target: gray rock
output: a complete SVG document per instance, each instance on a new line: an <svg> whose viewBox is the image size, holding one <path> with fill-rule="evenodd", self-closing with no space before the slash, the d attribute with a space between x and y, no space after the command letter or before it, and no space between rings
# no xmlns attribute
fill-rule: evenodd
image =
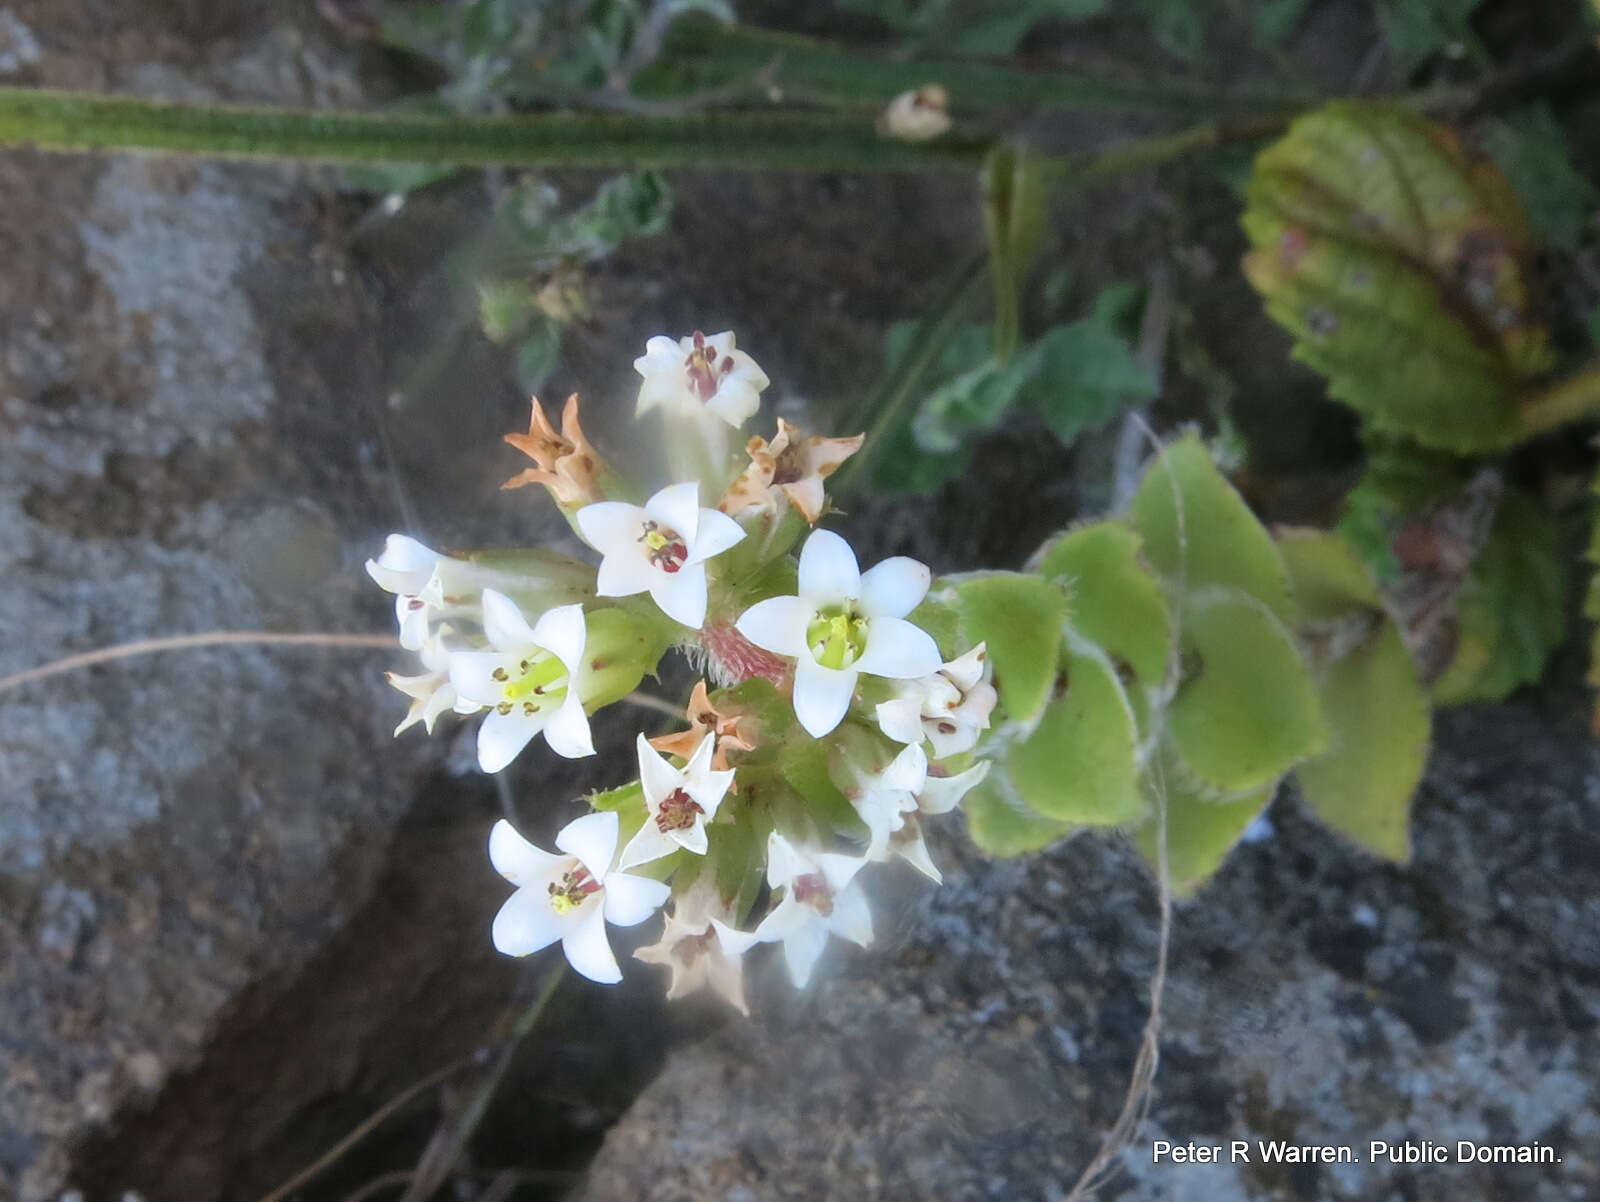
<svg viewBox="0 0 1600 1202"><path fill-rule="evenodd" d="M1160 1068L1152 1108L1101 1197L1131 1199L1574 1199L1594 1196L1600 1128L1597 950L1600 942L1600 756L1576 723L1518 705L1447 714L1417 810L1415 863L1405 868L1377 864L1309 821L1288 794L1273 809L1277 836L1239 849L1217 880L1176 914ZM1088 838L1022 861L986 862L947 831L945 887L925 890L893 880L878 901L878 945L835 956L832 973L797 996L770 961L760 972L754 1018L676 1054L607 1140L583 1196L587 1202L676 1202L680 1199L1062 1199L1115 1115L1142 1026L1155 935L1153 886L1134 852L1114 839ZM1548 1144L1561 1163L1534 1166L1370 1163L1372 1141L1420 1143ZM1249 1164L1153 1164L1152 1141L1250 1144ZM1352 1146L1356 1164L1262 1164L1260 1140Z"/></svg>

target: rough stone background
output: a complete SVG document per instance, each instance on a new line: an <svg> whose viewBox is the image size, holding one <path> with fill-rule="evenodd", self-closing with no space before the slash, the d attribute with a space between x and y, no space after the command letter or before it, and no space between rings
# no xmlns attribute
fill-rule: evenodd
<svg viewBox="0 0 1600 1202"><path fill-rule="evenodd" d="M404 705L381 684L382 652L230 649L135 659L0 696L0 1202L117 1199L132 1188L149 1202L257 1199L414 1079L489 1042L529 989L528 970L495 957L483 935L504 890L483 861L484 830L509 805L535 834L561 825L578 791L622 777L632 714L600 725L597 762L525 761L504 799L471 766L469 741L388 736ZM213 629L386 630L391 613L359 568L392 528L463 546L565 537L534 497L495 490L517 464L497 438L526 418L503 356L478 337L450 260L482 225L489 199L477 180L428 192L388 219L340 192L331 170L1 153L0 183L0 674L116 640ZM1280 798L1276 837L1243 850L1214 887L1179 913L1158 1098L1114 1194L1130 1198L1585 1198L1600 1192L1594 1033L1600 1018L1600 774L1568 696L1448 718L1420 810L1416 864L1380 867L1334 842ZM1152 888L1126 847L1088 839L1024 863L985 863L947 828L944 890L885 873L874 952L837 957L806 996L761 969L755 1020L731 1025L711 1006L664 1007L649 971L615 990L565 986L477 1143L478 1164L579 1170L608 1128L588 1198L1049 1198L1060 1194L1114 1113L1140 1028L1154 936ZM671 236L629 249L590 272L595 318L572 331L552 397L581 386L594 432L625 452L630 360L647 335L670 329L736 327L772 376L779 411L829 413L841 429L876 370L883 331L980 238L971 181L680 175ZM362 106L394 93L392 63L320 24L310 1L0 0L0 81L198 98ZM1237 413L1258 432L1317 393L1228 264L1239 248L1226 191L1205 174L1133 181L1053 228L1085 290L1168 259L1200 345L1238 382ZM1074 458L1025 429L991 442L971 481L923 503L858 503L845 526L866 557L914 552L941 569L1013 563L1074 513ZM1566 1158L1540 1173L1153 1171L1148 1141L1245 1135L1325 1142L1394 1138L1543 1140ZM304 1198L342 1198L375 1173L413 1164L433 1125L428 1108L401 1117ZM1348 419L1330 408L1272 451L1282 470L1339 472ZM1334 2L1317 21L1330 79L1353 70L1371 23ZM1206 400L1179 379L1171 404L1194 411ZM555 177L580 198L595 176ZM1061 138L1107 137L1103 119Z"/></svg>

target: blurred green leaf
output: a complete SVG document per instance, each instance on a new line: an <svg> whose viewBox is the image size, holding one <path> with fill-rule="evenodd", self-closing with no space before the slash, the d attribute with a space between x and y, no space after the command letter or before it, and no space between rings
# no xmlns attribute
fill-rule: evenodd
<svg viewBox="0 0 1600 1202"><path fill-rule="evenodd" d="M1459 459L1402 442L1369 438L1367 470L1345 499L1344 512L1338 528L1378 579L1387 582L1396 578L1401 568L1392 550L1393 539L1407 519L1424 513L1433 506L1461 490L1467 481L1467 469Z"/></svg>
<svg viewBox="0 0 1600 1202"><path fill-rule="evenodd" d="M1124 522L1108 520L1069 530L1047 544L1035 560L1034 569L1044 577L1059 581L1069 594L1068 626L1077 634L1102 648L1116 661L1125 664L1132 679L1146 688L1160 685L1166 677L1172 636L1166 603L1160 583L1143 558L1140 536Z"/></svg>
<svg viewBox="0 0 1600 1202"><path fill-rule="evenodd" d="M1576 250L1586 230L1593 226L1598 198L1593 184L1575 168L1564 133L1547 102L1542 101L1482 122L1478 132L1481 142L1514 187L1525 206L1534 229L1544 241L1568 251Z"/></svg>
<svg viewBox="0 0 1600 1202"><path fill-rule="evenodd" d="M659 171L643 170L616 176L604 182L588 202L564 214L553 214L554 194L547 184L531 179L501 212L501 219L520 250L541 261L574 258L592 259L602 257L626 240L664 233L671 221L673 195L669 184Z"/></svg>
<svg viewBox="0 0 1600 1202"><path fill-rule="evenodd" d="M1167 854L1169 877L1174 894L1188 896L1213 875L1253 821L1266 810L1277 790L1276 782L1244 798L1226 803L1203 799L1181 785L1175 772L1168 772L1166 785L1167 833ZM1158 864L1158 822L1153 816L1138 831L1139 846L1153 866Z"/></svg>
<svg viewBox="0 0 1600 1202"><path fill-rule="evenodd" d="M1067 612L1067 598L1058 586L1039 577L1017 573L993 572L950 578L960 599L966 643L987 642L1001 709L1011 719L1028 720L1038 714L1050 696L1055 683L1063 620Z"/></svg>
<svg viewBox="0 0 1600 1202"><path fill-rule="evenodd" d="M1130 345L1100 320L1088 319L1052 329L1030 348L1037 354L1037 374L1027 386L1026 399L1062 443L1069 445L1083 432L1101 426L1126 407L1150 400L1157 392L1153 373L1136 357Z"/></svg>
<svg viewBox="0 0 1600 1202"><path fill-rule="evenodd" d="M1010 360L1020 336L1019 299L1022 283L1033 262L1043 232L1045 211L1042 159L1024 145L1001 142L987 155L982 172L984 219L993 282L995 290L994 356L1001 361Z"/></svg>
<svg viewBox="0 0 1600 1202"><path fill-rule="evenodd" d="M530 394L537 394L559 365L562 334L559 324L541 317L533 326L530 333L518 344L515 359L515 368L519 389Z"/></svg>
<svg viewBox="0 0 1600 1202"><path fill-rule="evenodd" d="M1030 348L1014 354L1003 363L990 359L939 386L927 396L912 422L912 430L917 447L930 454L948 455L968 444L972 435L993 429L1010 409L1036 371L1040 352Z"/></svg>
<svg viewBox="0 0 1600 1202"><path fill-rule="evenodd" d="M1309 6L1309 0L1260 0L1255 6L1252 34L1252 43L1258 49L1271 49L1281 45L1292 35Z"/></svg>
<svg viewBox="0 0 1600 1202"><path fill-rule="evenodd" d="M1481 46L1470 27L1470 18L1482 0L1374 0L1375 12L1387 46L1401 74L1408 75L1427 58L1457 46L1480 61L1485 57Z"/></svg>
<svg viewBox="0 0 1600 1202"><path fill-rule="evenodd" d="M1203 14L1193 0L1140 0L1154 38L1161 47L1178 57L1191 61L1199 60L1204 51L1204 31Z"/></svg>
<svg viewBox="0 0 1600 1202"><path fill-rule="evenodd" d="M962 809L966 817L969 834L976 845L993 856L1014 856L1038 850L1062 839L1075 829L1071 824L1044 818L1008 791L1008 783L999 772L992 770L987 777L969 791L963 801Z"/></svg>

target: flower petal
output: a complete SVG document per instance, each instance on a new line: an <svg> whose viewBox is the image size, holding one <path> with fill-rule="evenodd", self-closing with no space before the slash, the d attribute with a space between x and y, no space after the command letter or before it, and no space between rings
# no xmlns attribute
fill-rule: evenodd
<svg viewBox="0 0 1600 1202"><path fill-rule="evenodd" d="M786 838L776 831L772 831L769 836L767 850L767 875L769 885L774 889L786 886L799 877L815 871L815 864ZM774 915L768 915L769 921Z"/></svg>
<svg viewBox="0 0 1600 1202"><path fill-rule="evenodd" d="M856 668L838 670L822 667L807 654L797 658L793 695L795 711L800 724L814 737L821 738L836 728L848 710L853 696L858 676Z"/></svg>
<svg viewBox="0 0 1600 1202"><path fill-rule="evenodd" d="M622 927L637 925L650 917L667 901L671 894L671 888L667 883L621 872L614 872L606 878L604 885L604 915L607 922Z"/></svg>
<svg viewBox="0 0 1600 1202"><path fill-rule="evenodd" d="M514 885L525 887L543 880L562 859L537 847L520 835L506 819L499 819L492 828L488 848L491 863L497 872Z"/></svg>
<svg viewBox="0 0 1600 1202"><path fill-rule="evenodd" d="M442 556L414 539L404 535L390 534L386 540L383 552L375 559L369 559L365 565L368 573L378 585L387 591L399 594L414 594L419 592Z"/></svg>
<svg viewBox="0 0 1600 1202"><path fill-rule="evenodd" d="M692 629L699 630L704 622L707 604L707 585L705 565L696 563L683 566L675 573L652 569L652 578L648 588L651 596L663 613L674 620Z"/></svg>
<svg viewBox="0 0 1600 1202"><path fill-rule="evenodd" d="M502 713L495 709L486 715L479 729L477 743L478 758L482 771L493 774L500 771L510 764L529 742L546 725L549 710L537 711L530 715L515 707L510 713Z"/></svg>
<svg viewBox="0 0 1600 1202"><path fill-rule="evenodd" d="M615 851L619 835L619 819L615 811L598 811L578 818L567 824L556 837L555 844L559 850L577 858L597 881L604 883Z"/></svg>
<svg viewBox="0 0 1600 1202"><path fill-rule="evenodd" d="M508 650L521 650L534 645L540 645L534 629L530 627L515 602L496 590L485 588L482 595L485 635L491 644L498 648Z"/></svg>
<svg viewBox="0 0 1600 1202"><path fill-rule="evenodd" d="M809 536L801 551L798 569L798 593L817 608L855 599L860 594L861 578L855 554L844 539L831 531L817 530Z"/></svg>
<svg viewBox="0 0 1600 1202"><path fill-rule="evenodd" d="M596 905L562 938L563 950L570 964L581 975L598 983L611 984L621 980L621 973L609 944L605 928L605 917L601 906Z"/></svg>
<svg viewBox="0 0 1600 1202"><path fill-rule="evenodd" d="M981 642L961 656L943 665L941 672L947 677L963 692L969 691L982 679L986 658L986 642Z"/></svg>
<svg viewBox="0 0 1600 1202"><path fill-rule="evenodd" d="M567 668L570 674L576 676L582 664L586 638L586 626L582 604L570 604L551 609L542 614L530 632L533 644L554 654Z"/></svg>
<svg viewBox="0 0 1600 1202"><path fill-rule="evenodd" d="M759 941L754 933L736 930L717 919L712 919L711 924L716 933L717 939L726 957L738 957Z"/></svg>
<svg viewBox="0 0 1600 1202"><path fill-rule="evenodd" d="M937 814L945 813L956 807L971 788L984 779L990 768L989 761L982 761L953 777L929 777L918 795L918 809L924 813Z"/></svg>
<svg viewBox="0 0 1600 1202"><path fill-rule="evenodd" d="M552 750L565 758L576 759L595 754L589 722L575 691L570 688L560 706L550 713L544 727L545 740Z"/></svg>
<svg viewBox="0 0 1600 1202"><path fill-rule="evenodd" d="M574 519L582 536L592 547L603 555L611 555L618 549L631 545L640 535L645 514L642 508L623 502L597 502L577 510Z"/></svg>
<svg viewBox="0 0 1600 1202"><path fill-rule="evenodd" d="M744 611L735 624L739 633L757 646L777 654L809 659L810 655L806 640L807 627L816 615L816 606L797 596L779 596L762 600Z"/></svg>
<svg viewBox="0 0 1600 1202"><path fill-rule="evenodd" d="M602 597L626 597L650 590L663 573L651 564L646 553L639 547L623 546L605 554L597 571L596 594Z"/></svg>
<svg viewBox="0 0 1600 1202"><path fill-rule="evenodd" d="M562 937L566 925L550 906L548 894L540 890L521 888L502 905L494 920L491 931L494 947L505 955L524 956L540 950Z"/></svg>
<svg viewBox="0 0 1600 1202"><path fill-rule="evenodd" d="M870 618L865 649L854 666L859 671L884 677L904 679L927 675L937 670L942 659L934 639L920 628L901 618L881 616Z"/></svg>
<svg viewBox="0 0 1600 1202"><path fill-rule="evenodd" d="M699 494L700 486L697 480L666 486L650 497L643 508L646 514L679 535L688 546L692 547L696 539L700 514Z"/></svg>
<svg viewBox="0 0 1600 1202"><path fill-rule="evenodd" d="M895 699L881 703L876 707L876 716L879 727L884 734L897 742L909 745L920 744L924 737L920 703L914 698L907 697Z"/></svg>
<svg viewBox="0 0 1600 1202"><path fill-rule="evenodd" d="M928 760L919 743L909 743L880 774L878 782L880 788L905 791L914 794L922 789L927 778Z"/></svg>
<svg viewBox="0 0 1600 1202"><path fill-rule="evenodd" d="M661 831L653 820L647 819L643 826L624 847L618 858L617 867L620 870L655 861L678 850L679 844L669 835ZM618 874L614 873L607 881L607 890Z"/></svg>
<svg viewBox="0 0 1600 1202"><path fill-rule="evenodd" d="M921 603L931 585L931 571L926 565L907 557L894 557L880 562L861 576L860 609L868 618L883 616L903 618Z"/></svg>
<svg viewBox="0 0 1600 1202"><path fill-rule="evenodd" d="M501 653L460 651L452 654L449 661L449 680L461 698L479 705L496 705L504 698L504 684L494 678L493 673L503 668L507 658Z"/></svg>
<svg viewBox="0 0 1600 1202"><path fill-rule="evenodd" d="M736 770L729 769L721 771L709 771L686 780L685 789L704 811L705 821L711 821L724 800L736 776Z"/></svg>
<svg viewBox="0 0 1600 1202"><path fill-rule="evenodd" d="M827 921L828 928L834 933L863 947L869 946L873 939L873 934L870 910L864 894L857 884L839 891L833 899L833 910Z"/></svg>
<svg viewBox="0 0 1600 1202"><path fill-rule="evenodd" d="M932 861L919 826L913 825L909 837L903 835L894 845L894 851L920 872L937 884L943 883L942 873Z"/></svg>
<svg viewBox="0 0 1600 1202"><path fill-rule="evenodd" d="M797 988L805 988L813 969L827 942L827 929L821 921L814 921L801 926L784 939L784 954L794 983Z"/></svg>
<svg viewBox="0 0 1600 1202"><path fill-rule="evenodd" d="M726 514L714 509L704 508L699 512L699 527L686 562L690 565L704 562L720 554L746 538L746 532L740 524Z"/></svg>
<svg viewBox="0 0 1600 1202"><path fill-rule="evenodd" d="M681 785L682 774L650 746L645 736L641 733L636 736L636 749L640 771L640 778L648 808L653 813L670 793Z"/></svg>

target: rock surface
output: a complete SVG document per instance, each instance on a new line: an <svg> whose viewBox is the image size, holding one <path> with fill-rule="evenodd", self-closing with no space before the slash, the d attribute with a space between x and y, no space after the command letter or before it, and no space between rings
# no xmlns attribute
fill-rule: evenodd
<svg viewBox="0 0 1600 1202"><path fill-rule="evenodd" d="M1101 1197L1132 1200L1401 1199L1585 1199L1600 1187L1600 885L1600 755L1577 726L1528 704L1447 714L1417 812L1415 863L1405 868L1378 865L1305 819L1288 795L1271 812L1275 835L1240 849L1215 883L1176 913L1159 1076L1150 1113ZM592 1170L584 1202L760 1201L838 1197L866 1200L1064 1199L1118 1110L1143 1021L1156 932L1153 886L1131 848L1091 837L1024 861L985 863L952 834L941 849L946 886L879 898L877 946L834 958L835 971L796 996L769 961L753 1018L677 1054L609 1137ZM1561 1163L1531 1166L1369 1163L1372 1140L1401 1143L1547 1144ZM1250 1164L1152 1164L1152 1141L1210 1144L1249 1140ZM1356 1164L1263 1164L1256 1141L1352 1146Z"/></svg>

